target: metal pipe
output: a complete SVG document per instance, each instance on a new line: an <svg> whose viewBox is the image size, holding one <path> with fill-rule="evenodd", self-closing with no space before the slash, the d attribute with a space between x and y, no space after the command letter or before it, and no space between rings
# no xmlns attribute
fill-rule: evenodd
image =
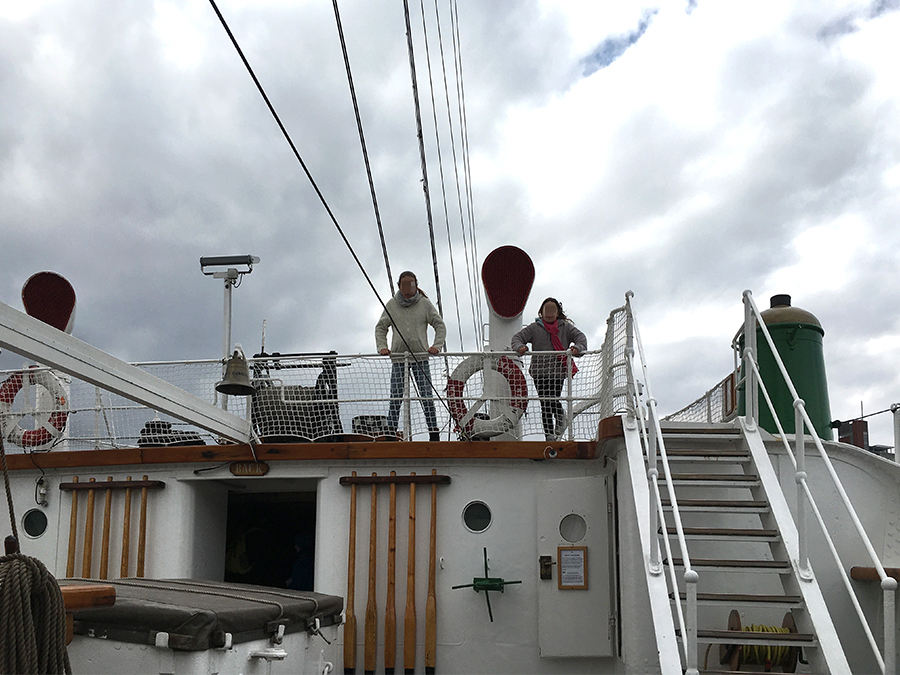
<svg viewBox="0 0 900 675"><path fill-rule="evenodd" d="M798 489L797 494L797 526L799 542L799 564L802 577L811 579L807 547L806 502L805 495ZM794 403L795 413L795 442L797 465L795 480L798 486L806 481L807 475L805 468L805 437L802 410L805 402L801 399L797 399Z"/></svg>
<svg viewBox="0 0 900 675"><path fill-rule="evenodd" d="M894 578L890 577L881 581L883 593L884 619L884 658L885 660L883 673L896 673L896 632L895 627L896 623L895 612L896 591L898 584Z"/></svg>
<svg viewBox="0 0 900 675"><path fill-rule="evenodd" d="M574 440L574 436L572 428L573 416L573 406L572 402L573 390L573 376L572 372L573 360L571 349L566 349L566 356L567 380L567 399L566 422L566 427L568 431L569 440Z"/></svg>
<svg viewBox="0 0 900 675"><path fill-rule="evenodd" d="M231 338L232 310L232 290L233 280L230 278L225 278L224 300L223 351L223 355L226 359L230 356Z"/></svg>
<svg viewBox="0 0 900 675"><path fill-rule="evenodd" d="M870 647L881 671L885 672L883 659L868 622L860 604L857 595L852 586L846 567L843 563L828 529L811 493L808 483L804 481L801 486L809 502L813 514L818 523L827 545L839 571L841 579L855 610Z"/></svg>
<svg viewBox="0 0 900 675"><path fill-rule="evenodd" d="M894 458L895 462L900 462L900 451L897 450L900 448L900 403L895 403L891 405L890 409L893 415L894 443Z"/></svg>
<svg viewBox="0 0 900 675"><path fill-rule="evenodd" d="M685 639L686 643L686 674L691 675L698 675L697 632L698 623L697 616L697 588L699 577L696 571L689 569L684 572L684 578L686 590L687 620L687 627Z"/></svg>
<svg viewBox="0 0 900 675"><path fill-rule="evenodd" d="M410 356L407 352L404 357L403 386L403 399L404 421L404 427L406 436L406 440L412 440L411 405L410 394L411 390L410 377Z"/></svg>
<svg viewBox="0 0 900 675"><path fill-rule="evenodd" d="M756 377L748 363L756 361L756 338L754 304L749 290L743 293L745 311L744 328L745 396L745 415L754 428L758 422L758 405Z"/></svg>

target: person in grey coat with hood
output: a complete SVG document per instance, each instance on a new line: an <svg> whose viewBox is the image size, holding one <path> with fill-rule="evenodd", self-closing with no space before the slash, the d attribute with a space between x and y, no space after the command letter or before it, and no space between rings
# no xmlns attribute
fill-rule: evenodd
<svg viewBox="0 0 900 675"><path fill-rule="evenodd" d="M396 436L403 394L406 368L405 357L408 353L418 354L409 365L409 371L414 377L416 389L425 415L430 441L440 441L434 402L430 395L433 387L427 355L437 355L443 346L446 334L446 327L442 318L425 293L418 287L416 275L410 271L405 271L400 274L397 294L386 303L384 312L375 327L376 347L380 355L391 355L392 363L390 386L391 397L388 416L388 434ZM434 341L429 347L427 331L429 325L434 329ZM392 329L392 343L389 349L387 339L388 329Z"/></svg>
<svg viewBox="0 0 900 675"><path fill-rule="evenodd" d="M536 352L571 350L572 356L578 356L587 349L586 337L566 316L560 302L550 296L543 301L536 321L516 333L511 339L511 349L522 355L528 351L527 343L532 344L532 350ZM566 416L559 398L567 378L567 355L538 354L532 358L529 370L536 387L540 400L543 427L547 440L555 440L565 427ZM572 362L572 376L577 372L577 367Z"/></svg>

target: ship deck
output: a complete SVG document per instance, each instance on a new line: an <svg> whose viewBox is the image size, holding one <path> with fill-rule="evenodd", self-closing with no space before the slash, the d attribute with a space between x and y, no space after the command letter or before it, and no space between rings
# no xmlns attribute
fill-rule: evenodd
<svg viewBox="0 0 900 675"><path fill-rule="evenodd" d="M207 445L171 447L144 447L19 454L7 454L7 462L11 470L113 466L147 465L216 462L269 462L307 460L387 460L410 459L505 459L544 460L555 452L555 459L590 460L597 456L597 441L446 441L434 442L365 440L367 441L260 444L253 447L247 444Z"/></svg>

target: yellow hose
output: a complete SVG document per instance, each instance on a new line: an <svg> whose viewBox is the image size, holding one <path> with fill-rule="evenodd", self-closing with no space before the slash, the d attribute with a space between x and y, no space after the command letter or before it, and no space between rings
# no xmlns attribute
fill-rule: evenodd
<svg viewBox="0 0 900 675"><path fill-rule="evenodd" d="M750 665L766 665L770 666L779 665L786 661L790 653L791 647L786 645L768 646L744 644L743 649L743 662ZM753 624L749 626L744 626L742 631L772 633L791 633L789 628Z"/></svg>

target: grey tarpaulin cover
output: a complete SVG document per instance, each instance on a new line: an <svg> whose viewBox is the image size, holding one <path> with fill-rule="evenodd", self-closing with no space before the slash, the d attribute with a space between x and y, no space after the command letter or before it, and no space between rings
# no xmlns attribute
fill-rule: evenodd
<svg viewBox="0 0 900 675"><path fill-rule="evenodd" d="M234 644L275 635L279 625L284 625L286 633L306 631L318 617L322 627L339 623L344 601L341 597L311 592L229 583L179 579L141 579L135 578L98 582L114 586L117 594L114 606L78 610L74 615L74 634L154 645L157 632L169 633L168 647L175 649L196 651L224 646L226 633L231 633Z"/></svg>

